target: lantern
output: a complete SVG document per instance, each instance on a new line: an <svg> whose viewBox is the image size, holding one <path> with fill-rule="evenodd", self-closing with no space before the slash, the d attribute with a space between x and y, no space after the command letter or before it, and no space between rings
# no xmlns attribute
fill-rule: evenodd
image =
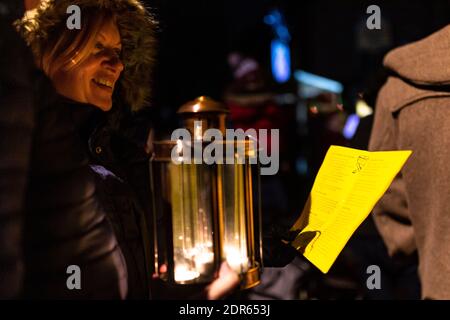
<svg viewBox="0 0 450 320"><path fill-rule="evenodd" d="M261 227L259 177L259 166L257 162L255 137L248 137L238 140L227 140L225 127L228 110L225 106L206 97L201 97L182 106L178 111L183 120L184 128L178 129L172 136L172 140L155 141L153 155L150 161L150 173L153 210L153 219L155 270L160 278L174 284L190 284L207 283L212 281L222 261L227 261L231 268L239 274L241 279L241 288L249 288L259 284L262 258L261 247Z"/></svg>

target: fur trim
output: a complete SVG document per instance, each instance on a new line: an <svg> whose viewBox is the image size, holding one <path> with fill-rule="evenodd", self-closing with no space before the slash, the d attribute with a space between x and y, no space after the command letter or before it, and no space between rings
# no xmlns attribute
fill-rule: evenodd
<svg viewBox="0 0 450 320"><path fill-rule="evenodd" d="M59 27L68 17L66 11L68 6L77 5L82 9L95 7L112 11L117 15L117 21L122 40L123 62L125 67L120 79L119 90L121 99L135 111L141 109L149 102L150 92L150 83L156 50L156 40L157 22L140 1L136 0L42 0L39 7L27 13L24 18L16 22L17 28L34 52L41 50L53 28Z"/></svg>

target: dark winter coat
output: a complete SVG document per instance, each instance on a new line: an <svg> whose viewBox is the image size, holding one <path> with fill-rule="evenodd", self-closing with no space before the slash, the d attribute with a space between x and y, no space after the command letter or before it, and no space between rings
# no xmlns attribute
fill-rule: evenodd
<svg viewBox="0 0 450 320"><path fill-rule="evenodd" d="M109 131L98 128L96 132L86 133L91 117L84 112L95 107L84 105L77 105L57 95L48 80L41 74L38 81L30 73L34 59L12 31L10 18L5 24L13 41L2 42L2 52L7 52L2 57L2 88L0 130L0 175L0 252L1 297L75 298L118 298L127 296L131 297L148 298L148 275L140 232L142 215L135 219L134 215L139 205L133 200L124 171L129 172L132 181L132 170L121 170L114 166L114 174L99 164L109 166L104 157L111 159L109 146L95 146L93 154L87 145L91 135L101 138L91 140L96 144L108 140ZM149 82L155 49L156 23L139 0L41 0L41 5L16 23L17 29L35 54L41 55L49 37L58 33L65 24L68 5L78 5L82 11L91 8L110 11L115 14L122 40L124 70L117 85L114 105L126 104L129 110L138 111L148 102L150 91ZM81 291L68 290L66 284L68 265L79 265L82 273ZM124 256L132 271L127 277ZM25 51L26 58L15 51ZM121 151L121 157L130 156ZM119 250L117 238L123 248Z"/></svg>
<svg viewBox="0 0 450 320"><path fill-rule="evenodd" d="M151 116L146 113L142 115L129 112L116 106L112 111L105 113L91 106L73 103L72 108L76 110L78 127L90 159L90 166L96 177L96 184L100 201L114 227L115 233L127 263L128 275L128 299L147 299L151 297L150 290L150 281L153 271L152 267L150 227L151 215L150 205L151 201L148 164L149 156L145 151L151 125L150 120Z"/></svg>
<svg viewBox="0 0 450 320"><path fill-rule="evenodd" d="M45 76L34 74L31 68L21 73L8 72L1 75L2 92L0 104L0 198L0 273L1 277L0 292L3 298L66 299L112 299L125 298L127 291L127 278L126 265L112 228L98 197L94 174L89 166L88 156L75 126L71 106L58 96ZM73 264L81 269L81 290L70 290L67 285L68 269ZM8 62L17 61L17 56Z"/></svg>

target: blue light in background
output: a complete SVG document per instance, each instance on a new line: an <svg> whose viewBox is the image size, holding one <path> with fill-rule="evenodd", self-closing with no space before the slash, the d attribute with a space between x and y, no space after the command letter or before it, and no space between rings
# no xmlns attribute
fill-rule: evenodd
<svg viewBox="0 0 450 320"><path fill-rule="evenodd" d="M294 73L295 79L304 85L308 85L311 86L338 94L342 93L343 89L343 85L339 82L307 72L302 70L299 70Z"/></svg>
<svg viewBox="0 0 450 320"><path fill-rule="evenodd" d="M291 61L289 44L291 37L282 13L277 8L269 12L264 18L264 22L271 27L274 33L274 39L271 43L271 59L272 73L276 82L281 83L287 82L291 76Z"/></svg>
<svg viewBox="0 0 450 320"><path fill-rule="evenodd" d="M275 10L272 11L264 17L264 22L268 25L273 25L279 22L280 20L280 15L279 11Z"/></svg>
<svg viewBox="0 0 450 320"><path fill-rule="evenodd" d="M291 73L291 69L290 50L288 44L280 40L277 39L272 41L271 46L271 57L272 73L275 79L279 83L283 83L289 80Z"/></svg>
<svg viewBox="0 0 450 320"><path fill-rule="evenodd" d="M290 34L286 26L284 25L278 25L275 27L275 31L278 38L283 40L287 42L290 41Z"/></svg>
<svg viewBox="0 0 450 320"><path fill-rule="evenodd" d="M306 158L301 156L297 159L296 160L296 170L298 174L303 175L307 175L308 173L308 162Z"/></svg>
<svg viewBox="0 0 450 320"><path fill-rule="evenodd" d="M357 129L359 125L360 119L358 115L356 114L352 114L348 116L346 123L343 130L343 134L346 139L351 140L356 132Z"/></svg>
<svg viewBox="0 0 450 320"><path fill-rule="evenodd" d="M288 29L286 23L282 14L278 9L275 9L271 11L264 17L264 23L272 27L276 37L288 43L291 39L291 37Z"/></svg>

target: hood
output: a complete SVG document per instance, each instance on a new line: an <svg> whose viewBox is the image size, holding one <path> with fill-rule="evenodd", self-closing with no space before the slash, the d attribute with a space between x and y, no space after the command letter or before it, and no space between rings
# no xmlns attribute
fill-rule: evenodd
<svg viewBox="0 0 450 320"><path fill-rule="evenodd" d="M53 28L59 27L68 17L66 11L69 5L78 5L83 13L83 8L97 7L101 9L106 9L116 13L118 26L122 40L123 63L125 67L120 79L118 88L120 100L134 111L140 110L148 104L150 96L150 84L156 49L156 38L157 22L140 1L136 0L42 0L39 7L27 13L24 18L16 22L16 26L28 44L34 50L41 48Z"/></svg>
<svg viewBox="0 0 450 320"><path fill-rule="evenodd" d="M402 78L406 79L418 85L445 85L450 84L450 24L442 29L421 40L405 45L393 50L387 54L384 60L384 66L397 74Z"/></svg>

